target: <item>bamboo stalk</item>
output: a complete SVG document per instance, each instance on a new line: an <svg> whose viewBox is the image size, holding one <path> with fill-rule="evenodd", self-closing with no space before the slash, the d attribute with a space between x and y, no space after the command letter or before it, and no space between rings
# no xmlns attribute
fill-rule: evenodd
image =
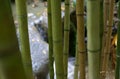
<svg viewBox="0 0 120 79"><path fill-rule="evenodd" d="M65 12L64 25L64 43L63 56L64 72L64 79L67 79L67 74L68 76L67 72L68 74L68 59L69 45L69 38L70 24L70 0L65 0Z"/></svg>
<svg viewBox="0 0 120 79"><path fill-rule="evenodd" d="M32 66L31 58L30 51L29 41L28 28L27 15L26 4L26 0L16 0L16 8L18 20L19 26L20 40L21 55L22 57L24 67L27 78L28 79L33 79Z"/></svg>
<svg viewBox="0 0 120 79"><path fill-rule="evenodd" d="M106 45L106 41L107 37L106 36L107 28L107 24L109 12L109 8L108 10L110 4L109 1L110 0L104 0L103 6L104 8L103 15L105 16L103 17L104 21L103 33L102 44L101 57L101 62L100 67L101 65L100 69L101 67L101 79L102 79L102 75L104 75L104 69L105 65L104 67L105 64L102 63L104 62L103 59L105 55L104 56L105 53L105 51L106 47L105 49Z"/></svg>
<svg viewBox="0 0 120 79"><path fill-rule="evenodd" d="M88 54L88 71L89 79L100 79L100 70L99 66L100 60L100 55L99 57L100 53L99 55L100 51L100 38L99 34L100 36L100 29L99 31L100 24L99 22L100 18L99 20L100 16L99 12L100 10L100 0L88 0L87 3L87 28L88 42L87 46ZM97 17L97 21L96 19Z"/></svg>
<svg viewBox="0 0 120 79"><path fill-rule="evenodd" d="M104 61L103 64L104 65L102 71L103 69L104 73L102 76L103 78L101 79L105 79L106 77L106 73L108 66L109 58L111 45L111 36L113 23L113 13L114 9L113 11L114 7L114 0L110 0L109 12L108 23L107 27L108 31L107 29L106 43L106 49L104 51L104 55L105 53L103 60Z"/></svg>
<svg viewBox="0 0 120 79"><path fill-rule="evenodd" d="M104 15L103 17L104 13L103 9L104 10L103 8L103 4L104 0L100 0L100 71L102 68L102 64L101 66L102 62L102 58L104 45L103 42L105 41L103 41L105 37L104 36L105 32L104 34L104 28L105 30L104 25Z"/></svg>
<svg viewBox="0 0 120 79"><path fill-rule="evenodd" d="M0 28L1 26L0 31L0 76L1 76L0 78L3 79L26 79L26 76L25 75L23 66L21 57L19 49L18 42L15 30L15 27L12 14L10 2L9 0L0 0L0 6L1 4L0 8L1 12L0 13ZM3 8L4 6L4 10Z"/></svg>
<svg viewBox="0 0 120 79"><path fill-rule="evenodd" d="M100 0L100 28L99 26L100 30L100 68L101 68L102 60L102 53L103 55L102 50L104 47L103 41L104 37L104 34L103 36L104 32L104 18L103 14L104 16L103 7L103 1L105 0ZM100 70L101 70L101 69L100 69Z"/></svg>
<svg viewBox="0 0 120 79"><path fill-rule="evenodd" d="M79 79L85 79L85 52L86 52L85 48L85 44L84 37L85 39L84 28L84 0L76 0L76 10L77 24L77 31L78 45L78 50L77 50L79 54L79 68L80 74Z"/></svg>
<svg viewBox="0 0 120 79"><path fill-rule="evenodd" d="M53 38L52 33L52 20L51 7L51 0L46 1L48 2L48 9L47 7L48 11L48 34L49 48L49 69L50 75L50 79L54 79L54 71L53 64L54 60L53 53L53 45L52 36Z"/></svg>
<svg viewBox="0 0 120 79"><path fill-rule="evenodd" d="M63 36L62 32L61 17L61 0L51 0L51 4L52 14L52 28L53 42L53 50L55 61L56 75L57 78L55 79L64 79L64 75L63 60Z"/></svg>
<svg viewBox="0 0 120 79"><path fill-rule="evenodd" d="M75 58L75 62L74 75L74 79L78 79L78 75L79 67L79 54L77 50L78 50L78 41L76 39L76 51Z"/></svg>
<svg viewBox="0 0 120 79"><path fill-rule="evenodd" d="M118 33L117 38L117 47L116 58L116 62L115 75L115 79L120 79L120 74L119 76L120 72L120 22L119 20L118 27L117 35ZM119 1L118 14L118 18L120 19L120 0Z"/></svg>
<svg viewBox="0 0 120 79"><path fill-rule="evenodd" d="M100 0L100 48L102 53L102 42L103 36L104 26L103 13L103 0Z"/></svg>

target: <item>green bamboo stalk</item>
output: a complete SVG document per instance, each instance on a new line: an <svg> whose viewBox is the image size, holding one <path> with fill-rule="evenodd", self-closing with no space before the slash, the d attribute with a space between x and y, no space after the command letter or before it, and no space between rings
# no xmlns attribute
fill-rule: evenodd
<svg viewBox="0 0 120 79"><path fill-rule="evenodd" d="M114 4L114 0L110 0L109 11L108 23L107 27L108 31L107 29L106 43L106 47L104 51L104 55L105 53L103 60L104 61L103 64L104 65L102 70L105 72L102 74L102 79L105 79L106 75L106 72L108 67L109 57L110 53L111 41L111 36L113 23L113 18Z"/></svg>
<svg viewBox="0 0 120 79"><path fill-rule="evenodd" d="M68 73L67 75L68 69L68 59L69 45L69 38L70 24L70 0L65 0L65 12L64 25L64 43L63 56L64 72L64 79L67 79L67 77Z"/></svg>
<svg viewBox="0 0 120 79"><path fill-rule="evenodd" d="M63 36L62 31L61 16L61 0L51 0L51 4L52 14L52 27L53 41L53 50L55 61L56 72L56 76L57 78L55 79L64 79L64 75L63 60Z"/></svg>
<svg viewBox="0 0 120 79"><path fill-rule="evenodd" d="M100 48L102 53L102 43L103 35L104 25L103 20L104 22L103 17L103 0L100 0L100 28L99 26L100 30Z"/></svg>
<svg viewBox="0 0 120 79"><path fill-rule="evenodd" d="M103 11L103 0L100 0L100 28L99 26L100 30L100 61L101 59L100 64L100 69L101 67L102 61L102 57L101 57L103 53L102 54L102 50L104 46L103 47L104 44L103 43L104 35L103 36L104 32L104 19L103 14L104 16ZM103 45L102 45L102 44L103 44Z"/></svg>
<svg viewBox="0 0 120 79"><path fill-rule="evenodd" d="M80 74L79 79L85 79L85 52L86 52L85 48L85 44L84 37L85 39L84 30L84 0L76 0L76 10L77 24L77 31L78 45L78 50L77 50L79 54L80 58L79 56L79 68Z"/></svg>
<svg viewBox="0 0 120 79"><path fill-rule="evenodd" d="M99 13L100 9L100 0L88 0L87 3L87 28L88 42L87 48L88 50L88 71L89 79L100 79L100 67L99 69L100 65L99 67L100 59L100 55L99 57L100 53L99 55L100 51L100 32L99 28L100 24L99 21L100 23L99 19L100 21L99 17L100 19L100 13L99 15L100 11ZM96 19L97 17L97 21Z"/></svg>
<svg viewBox="0 0 120 79"><path fill-rule="evenodd" d="M54 71L53 64L54 60L53 53L53 47L52 34L52 20L51 7L51 0L47 0L48 4L48 9L47 7L48 11L48 34L49 48L49 69L50 75L50 79L54 79Z"/></svg>
<svg viewBox="0 0 120 79"><path fill-rule="evenodd" d="M116 58L116 62L115 75L115 79L120 79L120 74L119 76L120 72L120 22L119 20L118 27L117 35L118 33L117 37L118 35L117 40L117 47ZM120 19L120 0L119 1L118 14L118 18Z"/></svg>
<svg viewBox="0 0 120 79"><path fill-rule="evenodd" d="M21 55L22 57L24 67L26 75L27 75L27 79L33 79L32 66L31 58L30 51L29 41L28 28L27 15L26 0L18 0L14 1L16 2L16 8L18 20L19 26L20 40Z"/></svg>
<svg viewBox="0 0 120 79"><path fill-rule="evenodd" d="M75 58L75 62L74 75L74 79L78 79L78 75L79 67L79 59L78 46L78 41L76 39L76 51Z"/></svg>
<svg viewBox="0 0 120 79"><path fill-rule="evenodd" d="M23 66L21 57L19 49L18 42L15 30L15 27L13 19L12 12L10 4L10 0L0 0L0 6L1 4L0 8L1 12L0 13L0 28L1 26L0 31L0 73L1 79L26 79L26 78ZM4 10L3 8L4 6Z"/></svg>

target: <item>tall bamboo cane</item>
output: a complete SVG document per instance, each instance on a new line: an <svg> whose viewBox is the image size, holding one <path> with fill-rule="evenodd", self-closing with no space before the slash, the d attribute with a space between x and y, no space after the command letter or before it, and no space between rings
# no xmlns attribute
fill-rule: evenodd
<svg viewBox="0 0 120 79"><path fill-rule="evenodd" d="M100 0L100 48L102 53L102 43L103 35L104 27L104 23L103 20L104 22L103 17L103 0Z"/></svg>
<svg viewBox="0 0 120 79"><path fill-rule="evenodd" d="M104 11L103 6L103 1L105 0L100 0L100 28L99 26L100 30L100 71L102 67L101 68L102 61L102 57L103 51L102 50L104 47L103 41L104 37L104 17L103 16L104 14L103 9Z"/></svg>
<svg viewBox="0 0 120 79"><path fill-rule="evenodd" d="M104 35L103 36L104 32L104 21L103 17L104 19L103 14L104 16L103 11L103 1L105 0L100 0L100 28L99 26L100 30L100 60L102 60L101 55L102 57L103 52L102 54L102 49L104 46L103 47L104 44L103 43ZM102 61L100 61L100 69L101 67ZM103 44L103 45L102 45L102 44Z"/></svg>
<svg viewBox="0 0 120 79"><path fill-rule="evenodd" d="M110 5L109 0L104 0L103 7L104 7L103 11L104 9L103 13L104 17L103 16L104 21L102 22L104 22L103 33L102 44L101 57L101 62L100 66L101 70L101 79L102 79L102 75L104 75L104 65L106 65L102 63L104 62L103 59L105 55L104 56L105 52L104 54L106 47L105 49L106 43L105 39L106 41L106 35L107 29L106 31L107 27L107 24L109 12L109 8L108 10L109 6L109 3Z"/></svg>
<svg viewBox="0 0 120 79"><path fill-rule="evenodd" d="M79 54L77 50L78 50L78 41L76 39L76 51L75 58L75 62L74 75L74 79L78 79L78 75L79 67Z"/></svg>
<svg viewBox="0 0 120 79"><path fill-rule="evenodd" d="M67 79L68 65L68 59L69 45L69 38L70 24L70 0L65 0L65 12L64 25L64 43L63 56L64 72L64 79Z"/></svg>
<svg viewBox="0 0 120 79"><path fill-rule="evenodd" d="M119 76L120 72L120 22L119 20L118 27L118 31L117 32L118 36L117 41L118 39L117 43L117 47L116 58L116 64L115 75L115 79L120 79L120 74ZM119 1L118 13L118 17L120 20L120 0Z"/></svg>
<svg viewBox="0 0 120 79"><path fill-rule="evenodd" d="M64 75L63 60L63 38L62 34L63 36L62 32L61 19L61 0L51 0L51 4L52 14L52 27L53 41L53 51L55 60L56 74L57 79L64 79Z"/></svg>
<svg viewBox="0 0 120 79"><path fill-rule="evenodd" d="M104 60L103 65L103 69L101 69L105 72L102 74L102 79L105 79L106 75L106 73L108 65L110 52L111 42L111 36L113 23L113 14L114 4L114 0L110 0L109 11L108 23L107 27L108 31L107 29L106 43L106 46L104 51L104 55L103 62Z"/></svg>
<svg viewBox="0 0 120 79"><path fill-rule="evenodd" d="M8 0L0 0L0 6L1 4L0 8L1 12L0 13L0 28L1 26L0 31L0 73L1 79L26 79L26 76L25 75L23 66L21 57L19 49L18 42L15 30L15 27L13 19L12 14L10 3L10 1ZM3 8L4 6L4 10Z"/></svg>
<svg viewBox="0 0 120 79"><path fill-rule="evenodd" d="M88 0L87 3L87 28L88 42L88 46L87 44L88 48L87 46L88 52L88 69L89 79L100 79L100 75L99 71L100 72L99 64L100 56L99 58L100 48L100 38L99 34L100 35L99 26L100 24L99 22L100 18L99 20L100 16L99 18L100 13L99 15L100 7L100 0ZM97 21L96 19L97 17Z"/></svg>
<svg viewBox="0 0 120 79"><path fill-rule="evenodd" d="M31 62L30 49L29 43L28 28L27 15L26 4L26 0L16 0L16 8L17 14L19 25L20 40L21 56L22 54L23 63L25 71L26 74L28 79L33 79L32 66Z"/></svg>
<svg viewBox="0 0 120 79"><path fill-rule="evenodd" d="M50 79L54 79L54 71L53 64L54 60L53 53L53 43L52 38L53 40L52 35L52 20L51 7L51 0L47 0L48 2L48 34L49 48L49 69L50 75Z"/></svg>
<svg viewBox="0 0 120 79"><path fill-rule="evenodd" d="M80 57L79 58L79 68L80 70L79 69L80 73L79 79L85 79L85 52L86 52L85 48L85 44L84 37L85 39L84 30L84 0L76 0L76 10L77 24L77 33L78 43L78 47L77 51L78 51Z"/></svg>

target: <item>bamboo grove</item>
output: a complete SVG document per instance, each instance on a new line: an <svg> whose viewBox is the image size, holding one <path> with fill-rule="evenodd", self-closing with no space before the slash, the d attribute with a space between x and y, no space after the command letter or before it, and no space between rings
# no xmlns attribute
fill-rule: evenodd
<svg viewBox="0 0 120 79"><path fill-rule="evenodd" d="M76 27L74 24L73 27L76 28L76 37L75 41L76 45L75 50L75 58L74 71L71 71L75 73L74 74L74 79L120 79L120 25L120 0L73 0L76 2L75 13ZM28 26L27 9L26 0L15 0L16 7L16 11L19 28L20 38L20 43L18 43L18 39L16 35L16 31L14 22L10 0L0 0L0 11L1 9L0 16L0 69L0 79L35 79L33 75L32 69L32 65L30 52L30 48L28 30ZM56 79L68 79L68 66L69 50L71 43L69 40L71 39L70 37L71 27L72 25L70 16L72 11L71 8L71 0L65 0L64 3L64 8L65 6L64 14L65 12L64 18L61 18L61 0L47 0L47 6L48 28L48 32L49 54L49 73L50 79L55 79L55 75L56 75ZM112 35L113 31L114 30L112 30L115 24L114 19L114 10L116 5L118 5L117 8L117 15L118 13L117 19L118 17L117 33L114 35ZM113 62L112 59L112 54L116 55L115 56L115 64L114 68L111 68ZM87 42L85 42L85 27L87 30ZM117 41L117 45L113 47L112 44L114 40ZM87 24L85 21L85 16L87 16ZM112 49L116 50L113 53ZM115 35L118 37L114 39ZM112 78L110 73L110 72L112 73ZM85 9L86 7L86 11L85 13ZM54 64L55 62L55 66L54 68Z"/></svg>

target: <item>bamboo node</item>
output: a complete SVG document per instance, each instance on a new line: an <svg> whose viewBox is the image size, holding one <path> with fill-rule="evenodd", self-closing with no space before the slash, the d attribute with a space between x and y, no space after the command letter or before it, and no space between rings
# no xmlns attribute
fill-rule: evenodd
<svg viewBox="0 0 120 79"><path fill-rule="evenodd" d="M93 53L100 52L101 49L93 50L86 49L88 50L86 51Z"/></svg>
<svg viewBox="0 0 120 79"><path fill-rule="evenodd" d="M82 13L76 13L77 16L84 16L86 14Z"/></svg>
<svg viewBox="0 0 120 79"><path fill-rule="evenodd" d="M56 76L65 76L63 75L65 74L61 73L56 72Z"/></svg>
<svg viewBox="0 0 120 79"><path fill-rule="evenodd" d="M107 5L111 4L107 1L103 3L107 4L105 5Z"/></svg>
<svg viewBox="0 0 120 79"><path fill-rule="evenodd" d="M107 25L107 27L113 27L111 25Z"/></svg>
<svg viewBox="0 0 120 79"><path fill-rule="evenodd" d="M68 31L69 33L70 29L64 29L64 31Z"/></svg>
<svg viewBox="0 0 120 79"><path fill-rule="evenodd" d="M17 15L18 18L26 18L28 16L25 14L20 14L22 15Z"/></svg>
<svg viewBox="0 0 120 79"><path fill-rule="evenodd" d="M64 41L61 40L53 40L54 43L60 43Z"/></svg>
<svg viewBox="0 0 120 79"><path fill-rule="evenodd" d="M86 49L85 51L79 51L78 49L78 53L86 53Z"/></svg>

